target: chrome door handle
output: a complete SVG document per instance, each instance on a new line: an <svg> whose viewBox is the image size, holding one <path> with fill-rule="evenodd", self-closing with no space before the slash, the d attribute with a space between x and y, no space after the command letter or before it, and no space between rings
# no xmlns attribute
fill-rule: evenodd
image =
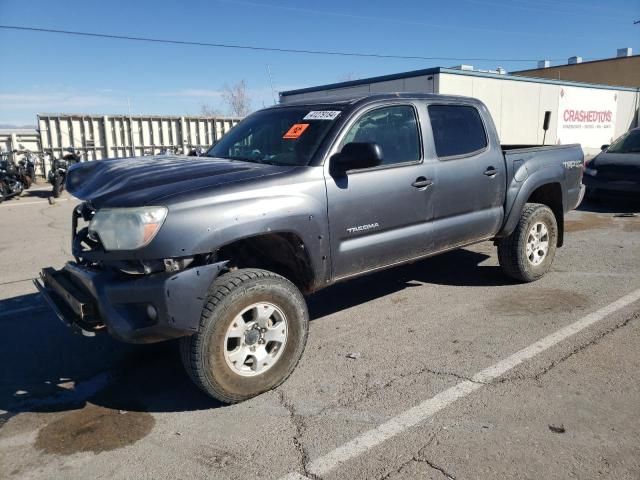
<svg viewBox="0 0 640 480"><path fill-rule="evenodd" d="M433 184L432 180L426 178L421 176L416 179L411 185L416 188L425 188L430 186Z"/></svg>

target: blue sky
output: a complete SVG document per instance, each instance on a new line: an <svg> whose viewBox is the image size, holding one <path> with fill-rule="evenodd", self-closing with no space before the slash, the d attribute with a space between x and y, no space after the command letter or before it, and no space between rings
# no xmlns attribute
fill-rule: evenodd
<svg viewBox="0 0 640 480"><path fill-rule="evenodd" d="M334 50L388 54L451 57L477 57L503 59L557 59L556 64L575 54L592 59L614 56L618 47L631 47L640 54L640 26L632 23L640 18L640 0L468 0L342 1L304 2L291 0L127 1L116 0L102 1L0 0L0 24L201 41L301 49ZM350 58L155 44L0 30L0 57L3 63L0 78L0 124L34 124L37 112L127 113L129 100L133 114L197 114L203 102L225 110L220 97L221 86L245 79L255 108L274 103L266 65L271 69L275 91L430 67L470 63L483 68L503 67L512 70L535 67L535 61L501 61L477 62Z"/></svg>

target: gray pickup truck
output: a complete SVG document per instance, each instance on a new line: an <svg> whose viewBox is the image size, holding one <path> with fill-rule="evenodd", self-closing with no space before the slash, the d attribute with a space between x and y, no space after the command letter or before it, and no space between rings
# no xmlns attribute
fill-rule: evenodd
<svg viewBox="0 0 640 480"><path fill-rule="evenodd" d="M583 153L579 145L547 146L501 145L486 105L472 98L419 94L386 94L333 102L289 104L263 109L244 119L202 157L164 156L106 160L77 164L70 169L66 183L69 193L84 201L73 210L73 254L76 259L61 270L45 268L36 284L62 321L88 336L104 330L124 342L144 343L180 338L183 363L194 382L212 397L232 404L276 387L290 375L303 353L308 333L308 314L304 296L336 282L490 239L497 245L499 261L507 275L521 282L535 281L548 271L558 248L563 244L565 213L578 206L582 192Z"/></svg>

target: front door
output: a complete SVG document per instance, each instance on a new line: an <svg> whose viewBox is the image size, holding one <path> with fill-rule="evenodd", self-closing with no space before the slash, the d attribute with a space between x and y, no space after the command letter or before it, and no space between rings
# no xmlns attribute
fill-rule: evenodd
<svg viewBox="0 0 640 480"><path fill-rule="evenodd" d="M366 110L357 116L346 129L335 151L340 151L343 146L351 142L374 142L381 146L384 159L381 166L351 171L337 177L326 176L329 222L331 237L332 275L334 280L364 272L419 256L429 249L428 221L431 215L430 197L431 193L431 165L423 162L423 150L416 106L412 104L395 104Z"/></svg>

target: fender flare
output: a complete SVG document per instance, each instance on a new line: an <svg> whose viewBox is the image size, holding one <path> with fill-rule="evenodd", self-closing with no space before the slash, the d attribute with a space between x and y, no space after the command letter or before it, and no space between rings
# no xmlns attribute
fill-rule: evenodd
<svg viewBox="0 0 640 480"><path fill-rule="evenodd" d="M502 228L495 238L503 238L509 236L514 230L520 218L520 214L533 193L541 187L552 184L556 184L560 185L561 195L561 208L554 210L558 224L559 233L558 238L558 246L562 246L564 229L563 226L563 219L566 208L566 194L563 182L564 177L561 169L552 169L544 168L534 172L525 179L520 185L516 194L515 189L520 182L513 180L507 192L507 201L505 207L506 215Z"/></svg>

